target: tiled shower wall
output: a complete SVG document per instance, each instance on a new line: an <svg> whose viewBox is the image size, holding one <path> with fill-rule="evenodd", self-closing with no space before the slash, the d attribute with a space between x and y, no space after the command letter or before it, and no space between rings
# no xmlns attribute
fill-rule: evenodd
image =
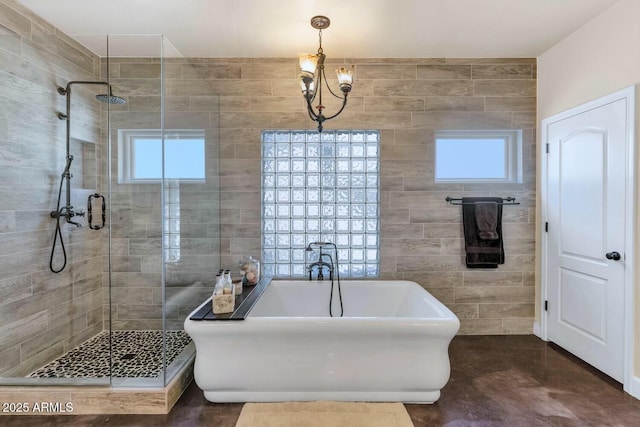
<svg viewBox="0 0 640 427"><path fill-rule="evenodd" d="M50 217L50 212L56 209L58 186L65 164L65 122L58 119L55 112L65 112L65 98L56 92L58 86L65 86L69 80L95 80L99 72L99 58L12 0L0 0L0 376L7 377L24 375L103 330L101 277L102 273L102 241L104 233L65 224L62 228L68 259L66 269L57 275L49 271L49 257L54 234L55 220ZM71 152L75 158L72 164L72 206L85 211L87 195L97 190L100 150L95 149L100 137L99 126L100 105L85 88L74 86L72 101L73 120ZM53 261L58 268L62 262L60 246ZM79 218L85 225L86 219Z"/></svg>
<svg viewBox="0 0 640 427"><path fill-rule="evenodd" d="M329 59L328 74L339 64L356 64L355 81L347 109L337 118L325 123L327 129L379 129L381 133L381 265L382 277L417 281L453 310L461 320L461 334L508 334L531 333L534 314L534 273L536 70L536 59ZM307 115L297 80L295 59L201 59L199 69L215 93L220 94L221 166L222 265L233 266L242 255L260 255L260 152L260 132L264 129L314 129ZM519 184L486 185L434 184L434 131L440 129L522 129L524 140L524 182ZM504 207L503 225L506 262L494 271L469 270L464 266L461 208L445 203L446 196L515 196L521 205ZM328 115L336 106L326 102Z"/></svg>

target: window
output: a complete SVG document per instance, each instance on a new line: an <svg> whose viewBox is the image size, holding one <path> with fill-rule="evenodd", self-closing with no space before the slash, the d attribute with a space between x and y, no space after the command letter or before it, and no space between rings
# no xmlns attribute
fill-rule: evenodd
<svg viewBox="0 0 640 427"><path fill-rule="evenodd" d="M162 155L162 132L158 129L146 130L136 129L132 130L122 129L118 131L119 151L119 173L118 177L120 183L158 183L162 177L163 168ZM164 130L164 137L164 175L165 179L177 179L184 181L203 182L205 178L205 139L204 130Z"/></svg>
<svg viewBox="0 0 640 427"><path fill-rule="evenodd" d="M435 182L499 183L522 183L522 141L521 130L486 130L484 131L435 131Z"/></svg>
<svg viewBox="0 0 640 427"><path fill-rule="evenodd" d="M304 250L309 243L317 241L334 242L338 249L338 257L341 277L374 277L379 275L379 133L375 131L280 131L262 131L262 262L265 275L276 277L303 277L307 275L306 264L317 261L318 252Z"/></svg>
<svg viewBox="0 0 640 427"><path fill-rule="evenodd" d="M179 262L181 257L180 248L181 244L180 195L180 184L186 182L205 182L205 137L204 130L165 130L163 135L162 130L156 129L147 130L141 129L120 129L118 133L118 145L119 149L118 164L118 182L122 184L135 183L160 183L163 173L163 148L162 139L164 135L164 191L163 238L164 259L168 262Z"/></svg>

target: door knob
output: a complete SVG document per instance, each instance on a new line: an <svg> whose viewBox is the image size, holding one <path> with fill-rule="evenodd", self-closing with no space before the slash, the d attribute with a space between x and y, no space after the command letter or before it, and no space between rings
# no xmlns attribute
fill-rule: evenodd
<svg viewBox="0 0 640 427"><path fill-rule="evenodd" d="M607 253L605 255L607 259L617 261L621 259L621 256L619 252L615 251Z"/></svg>

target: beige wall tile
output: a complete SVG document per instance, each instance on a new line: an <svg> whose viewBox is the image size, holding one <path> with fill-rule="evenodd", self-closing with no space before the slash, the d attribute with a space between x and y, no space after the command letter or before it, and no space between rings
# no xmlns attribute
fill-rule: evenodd
<svg viewBox="0 0 640 427"><path fill-rule="evenodd" d="M448 96L427 96L425 99L425 111L485 111L485 98L481 97L465 96L466 97Z"/></svg>
<svg viewBox="0 0 640 427"><path fill-rule="evenodd" d="M266 96L262 97L250 97L250 110L257 112L282 111L291 111L295 112L304 111L305 106L305 102L302 96L291 97L277 96Z"/></svg>
<svg viewBox="0 0 640 427"><path fill-rule="evenodd" d="M447 205L443 201L440 194L436 192L420 191L402 191L404 192L395 191L390 193L390 202L393 207L402 208L429 208L429 209L433 208L437 209ZM451 213L453 209L446 209Z"/></svg>
<svg viewBox="0 0 640 427"><path fill-rule="evenodd" d="M428 159L432 157L428 146L421 150L416 148L416 146L412 144L382 144L380 152L380 159L384 168L387 160L412 160L420 157L426 159Z"/></svg>
<svg viewBox="0 0 640 427"><path fill-rule="evenodd" d="M533 315L528 318L506 318L502 319L503 325L503 333L509 335L528 335L533 334L533 329L534 319Z"/></svg>
<svg viewBox="0 0 640 427"><path fill-rule="evenodd" d="M386 176L382 176L380 180L380 186L382 191L404 191L404 178L402 177Z"/></svg>
<svg viewBox="0 0 640 427"><path fill-rule="evenodd" d="M200 96L204 95L215 96L266 96L271 95L271 87L258 80L233 80L235 79L226 80L222 79L218 80L209 80L191 79L189 80L176 80L169 83L169 90L167 94L172 95Z"/></svg>
<svg viewBox="0 0 640 427"><path fill-rule="evenodd" d="M242 112L222 112L220 115L220 124L222 128L246 128L269 129L304 129L308 127L309 119L306 113L303 111L301 112L288 112L284 113L268 112L252 112L248 113Z"/></svg>
<svg viewBox="0 0 640 427"><path fill-rule="evenodd" d="M404 177L404 191L411 191L446 192L452 194L464 191L464 186L461 184L435 183L432 176L424 177ZM445 202L445 198L442 199L443 204ZM433 157L431 153L428 157ZM429 153L433 150L428 149Z"/></svg>
<svg viewBox="0 0 640 427"><path fill-rule="evenodd" d="M458 334L463 335L499 335L503 334L502 321L501 319L470 319L460 318L460 329Z"/></svg>
<svg viewBox="0 0 640 427"><path fill-rule="evenodd" d="M471 67L467 65L418 65L417 70L417 79L471 79Z"/></svg>
<svg viewBox="0 0 640 427"><path fill-rule="evenodd" d="M365 64L407 64L411 65L420 64L427 65L446 64L446 58L347 58L346 61L348 63Z"/></svg>
<svg viewBox="0 0 640 427"><path fill-rule="evenodd" d="M470 64L468 65L477 64L537 64L537 58L447 58L446 61L447 64Z"/></svg>
<svg viewBox="0 0 640 427"><path fill-rule="evenodd" d="M536 97L519 97L497 96L495 97L489 96L484 97L486 106L486 111L536 111Z"/></svg>
<svg viewBox="0 0 640 427"><path fill-rule="evenodd" d="M452 238L450 239L441 239L441 255L447 255L462 256L465 254L464 249L464 239L458 238Z"/></svg>
<svg viewBox="0 0 640 427"><path fill-rule="evenodd" d="M473 88L471 80L375 80L373 91L375 96L469 96L473 95Z"/></svg>
<svg viewBox="0 0 640 427"><path fill-rule="evenodd" d="M285 63L249 63L241 65L241 79L256 79L260 80L269 79L297 79L298 69L298 64L296 60L291 59Z"/></svg>
<svg viewBox="0 0 640 427"><path fill-rule="evenodd" d="M141 63L120 63L119 66L119 78L143 78L160 79L161 75L161 64L159 63L139 64Z"/></svg>
<svg viewBox="0 0 640 427"><path fill-rule="evenodd" d="M206 80L215 79L220 79L224 80L233 79L241 79L241 64L220 64L192 63L190 64L183 64L181 67L181 77L184 79L202 79Z"/></svg>
<svg viewBox="0 0 640 427"><path fill-rule="evenodd" d="M472 79L532 79L532 69L531 65L521 64L511 64L489 65L472 65Z"/></svg>
<svg viewBox="0 0 640 427"><path fill-rule="evenodd" d="M512 114L508 112L426 112L422 113L416 112L412 113L412 127L449 130L466 130L489 129L510 129L512 125Z"/></svg>
<svg viewBox="0 0 640 427"><path fill-rule="evenodd" d="M383 112L355 113L350 111L346 111L337 118L325 123L325 129L343 129L347 128L354 129L383 129L406 128L411 127L411 113L407 112ZM375 122L375 126L371 125Z"/></svg>
<svg viewBox="0 0 640 427"><path fill-rule="evenodd" d="M247 97L235 96L220 96L220 111L228 112L247 111L251 111L251 99Z"/></svg>
<svg viewBox="0 0 640 427"><path fill-rule="evenodd" d="M410 212L410 223L444 224L449 223L459 223L461 220L461 215L458 210L454 211L448 208L438 209L428 209L412 208ZM421 204L416 202L415 206L419 206ZM415 205L409 205L412 207Z"/></svg>
<svg viewBox="0 0 640 427"><path fill-rule="evenodd" d="M536 122L537 116L535 111L531 111L529 112L513 112L513 128L517 129L524 128L536 128Z"/></svg>
<svg viewBox="0 0 640 427"><path fill-rule="evenodd" d="M434 169L433 162L425 160L386 160L381 166L381 176L405 176L422 177L426 175L432 175Z"/></svg>
<svg viewBox="0 0 640 427"><path fill-rule="evenodd" d="M497 318L501 319L506 318L533 318L534 314L534 303L507 303L505 304L479 304L479 318Z"/></svg>
<svg viewBox="0 0 640 427"><path fill-rule="evenodd" d="M478 304L458 304L452 303L447 306L456 314L459 319L478 319Z"/></svg>
<svg viewBox="0 0 640 427"><path fill-rule="evenodd" d="M382 256L420 256L439 255L441 251L441 239L388 239L384 245L380 249Z"/></svg>
<svg viewBox="0 0 640 427"><path fill-rule="evenodd" d="M374 96L374 97L365 97L365 111L370 111L374 112L379 111L425 111L425 102L424 97L398 96L399 97L382 97Z"/></svg>
<svg viewBox="0 0 640 427"><path fill-rule="evenodd" d="M424 129L394 129L394 143L399 144L433 144L434 140L434 134L432 130Z"/></svg>
<svg viewBox="0 0 640 427"><path fill-rule="evenodd" d="M445 305L449 304L453 304L453 288L431 288L426 284L425 287L429 293L430 293L437 299Z"/></svg>
<svg viewBox="0 0 640 427"><path fill-rule="evenodd" d="M384 218L382 218L382 224L380 232L381 237L384 242L384 239L423 239L423 224L386 224Z"/></svg>
<svg viewBox="0 0 640 427"><path fill-rule="evenodd" d="M401 257L397 257L397 268L399 272L414 271L460 271L465 267L462 261L462 257L448 256L405 256Z"/></svg>
<svg viewBox="0 0 640 427"><path fill-rule="evenodd" d="M251 255L255 258L260 258L261 242L261 238L234 238L231 242L229 253L232 255L236 255L239 261L243 256ZM254 228L259 232L259 226ZM232 274L236 275L235 270ZM254 236L256 235L254 232Z"/></svg>
<svg viewBox="0 0 640 427"><path fill-rule="evenodd" d="M434 223L424 223L424 238L459 238L462 236L462 232L463 228L461 223L450 224Z"/></svg>
<svg viewBox="0 0 640 427"><path fill-rule="evenodd" d="M416 79L417 69L415 64L369 64L360 64L356 66L356 71L354 78L355 84L359 84L361 79Z"/></svg>
<svg viewBox="0 0 640 427"><path fill-rule="evenodd" d="M534 97L536 94L536 80L473 80L473 92L475 96L497 96L501 97L505 96L528 97Z"/></svg>
<svg viewBox="0 0 640 427"><path fill-rule="evenodd" d="M13 8L3 2L0 6L0 24L8 28L25 37L30 37L31 29L31 21Z"/></svg>
<svg viewBox="0 0 640 427"><path fill-rule="evenodd" d="M476 271L470 270L464 273L464 286L523 286L523 278L522 273L518 272L485 271Z"/></svg>
<svg viewBox="0 0 640 427"><path fill-rule="evenodd" d="M525 303L533 301L533 289L529 287L485 286L481 286L471 287L465 286L456 288L455 295L455 303L471 303L473 302L481 304L500 303Z"/></svg>
<svg viewBox="0 0 640 427"><path fill-rule="evenodd" d="M414 281L420 284L427 289L442 288L451 288L462 285L462 272L444 272L440 271L436 272L428 271L408 271L404 273L404 279Z"/></svg>
<svg viewBox="0 0 640 427"><path fill-rule="evenodd" d="M3 305L13 301L23 299L32 295L33 294L31 282L31 278L29 274L7 278L0 280L0 302L0 311Z"/></svg>
<svg viewBox="0 0 640 427"><path fill-rule="evenodd" d="M388 209L381 209L381 218L383 218L384 224L409 224L409 209L386 208Z"/></svg>

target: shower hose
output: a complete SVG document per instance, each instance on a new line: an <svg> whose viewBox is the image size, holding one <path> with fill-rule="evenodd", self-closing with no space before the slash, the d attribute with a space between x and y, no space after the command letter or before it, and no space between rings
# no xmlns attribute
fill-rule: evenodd
<svg viewBox="0 0 640 427"><path fill-rule="evenodd" d="M50 258L49 264L50 270L54 273L59 273L65 268L67 261L67 256L61 231L60 217L63 216L60 207L62 187L65 179L65 173L61 177L60 182L57 202L56 221L56 225L54 233L54 238ZM62 250L63 256L63 262L62 266L58 269L54 268L53 264L53 260L55 252L56 243L59 237L60 241L60 245Z"/></svg>

